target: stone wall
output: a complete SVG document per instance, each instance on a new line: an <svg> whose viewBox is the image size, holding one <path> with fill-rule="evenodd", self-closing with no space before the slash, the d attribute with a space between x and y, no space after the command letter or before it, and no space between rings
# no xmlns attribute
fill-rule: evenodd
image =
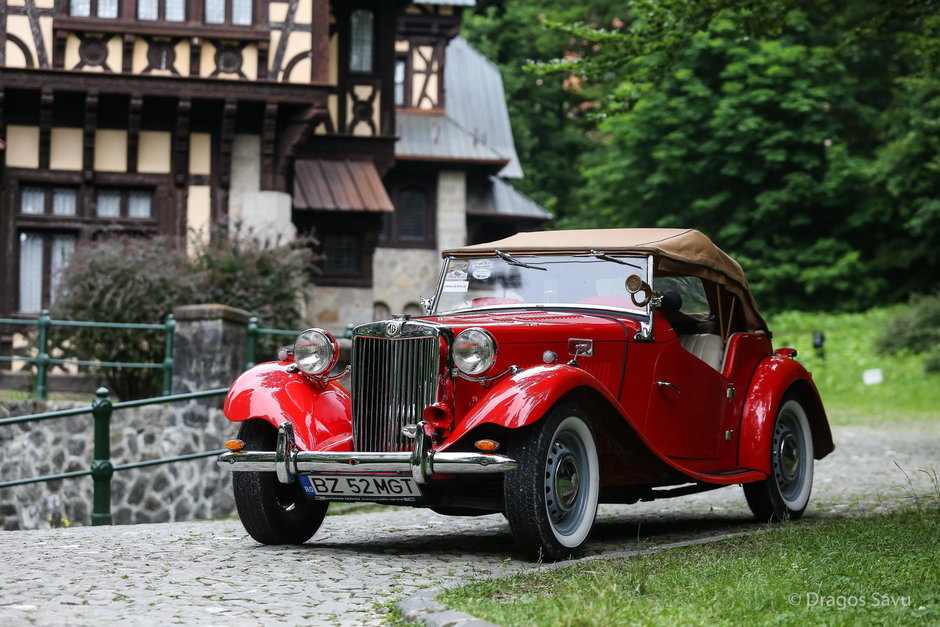
<svg viewBox="0 0 940 627"><path fill-rule="evenodd" d="M376 302L385 304L392 314L403 313L411 307L420 306L420 297L432 297L437 286L438 275L441 265L441 255L435 250L378 248L374 257L373 278L373 297Z"/></svg>
<svg viewBox="0 0 940 627"><path fill-rule="evenodd" d="M359 324L372 321L373 303L372 292L371 288L359 288L316 286L310 286L307 291L306 298L307 302L312 304L312 311L308 311L313 324L339 336L343 335L348 324Z"/></svg>
<svg viewBox="0 0 940 627"><path fill-rule="evenodd" d="M111 509L114 524L148 523L222 517L234 512L230 473L216 466L213 458L115 472L111 482ZM118 410L112 415L110 435L112 464L117 465L216 449L237 433L237 426L225 419L219 407L220 398L213 401L217 406L202 412L202 420L193 421L177 408L165 405ZM89 469L93 458L93 417L88 415L34 423L0 426L0 477L5 481ZM89 476L0 489L0 529L33 529L69 525L89 525L91 520L93 481ZM83 403L21 401L0 403L0 418L90 405Z"/></svg>
<svg viewBox="0 0 940 627"><path fill-rule="evenodd" d="M226 516L234 511L230 472L217 467L212 457L115 472L111 482L111 511L114 524L175 521ZM223 396L119 410L112 414L110 432L111 459L113 466L219 449L237 434L238 426L226 420L221 410ZM174 339L173 394L228 387L244 367L248 312L215 304L177 308L174 312L177 323ZM94 418L90 415L12 425L0 426L0 482L90 469L94 451ZM0 529L31 529L70 524L90 524L93 483L91 476L0 489ZM0 402L0 418L26 415L83 406L88 407L93 398L87 404L28 401Z"/></svg>

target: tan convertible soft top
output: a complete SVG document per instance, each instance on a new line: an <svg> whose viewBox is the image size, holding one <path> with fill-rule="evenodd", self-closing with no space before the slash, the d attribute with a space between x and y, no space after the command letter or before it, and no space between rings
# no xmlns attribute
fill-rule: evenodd
<svg viewBox="0 0 940 627"><path fill-rule="evenodd" d="M722 286L735 297L743 312L747 329L768 331L767 325L760 315L740 265L720 249L705 235L694 229L638 228L606 229L523 232L501 240L443 251L443 257L468 257L491 254L496 250L512 254L581 254L597 251L603 253L633 253L656 256L658 270L680 275L698 276Z"/></svg>

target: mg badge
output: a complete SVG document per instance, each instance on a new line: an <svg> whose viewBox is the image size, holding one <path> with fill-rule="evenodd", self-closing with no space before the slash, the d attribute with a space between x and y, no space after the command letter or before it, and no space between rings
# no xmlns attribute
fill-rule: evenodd
<svg viewBox="0 0 940 627"><path fill-rule="evenodd" d="M387 336L392 337L399 335L402 325L401 321L391 321L386 324L386 332Z"/></svg>

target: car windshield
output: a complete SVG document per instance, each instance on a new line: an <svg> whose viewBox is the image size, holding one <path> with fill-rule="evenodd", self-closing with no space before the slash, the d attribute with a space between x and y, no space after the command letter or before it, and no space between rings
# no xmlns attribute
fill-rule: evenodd
<svg viewBox="0 0 940 627"><path fill-rule="evenodd" d="M444 268L444 274L435 303L436 313L460 311L479 308L524 306L569 306L625 309L646 314L646 308L634 305L625 287L626 278L635 273L645 280L647 276L647 258L634 256L578 255L521 255L511 256L503 254L497 257L461 258L448 258Z"/></svg>

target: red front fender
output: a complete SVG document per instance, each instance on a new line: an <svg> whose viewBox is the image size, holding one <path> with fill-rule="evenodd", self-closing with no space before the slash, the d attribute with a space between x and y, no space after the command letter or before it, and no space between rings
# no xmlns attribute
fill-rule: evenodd
<svg viewBox="0 0 940 627"><path fill-rule="evenodd" d="M485 399L469 411L448 437L448 443L456 442L474 428L487 423L515 429L528 425L538 420L557 402L570 391L580 387L588 387L604 396L611 405L619 408L619 404L599 381L581 369L566 365L546 365L529 368L499 381L488 391Z"/></svg>
<svg viewBox="0 0 940 627"><path fill-rule="evenodd" d="M809 421L814 447L814 457L819 460L834 450L830 427L819 395L810 375L800 363L790 358L776 355L764 359L758 367L752 379L742 416L739 458L739 466L769 473L774 423L778 410L785 396L795 393L803 405Z"/></svg>
<svg viewBox="0 0 940 627"><path fill-rule="evenodd" d="M293 424L298 447L305 450L329 448L335 450L351 450L351 403L348 391L333 381L322 387L301 374L287 370L290 364L270 362L258 365L241 374L231 386L224 407L225 416L231 421L238 422L254 418L264 419L276 427L287 421ZM329 440L333 440L338 446L323 446Z"/></svg>

